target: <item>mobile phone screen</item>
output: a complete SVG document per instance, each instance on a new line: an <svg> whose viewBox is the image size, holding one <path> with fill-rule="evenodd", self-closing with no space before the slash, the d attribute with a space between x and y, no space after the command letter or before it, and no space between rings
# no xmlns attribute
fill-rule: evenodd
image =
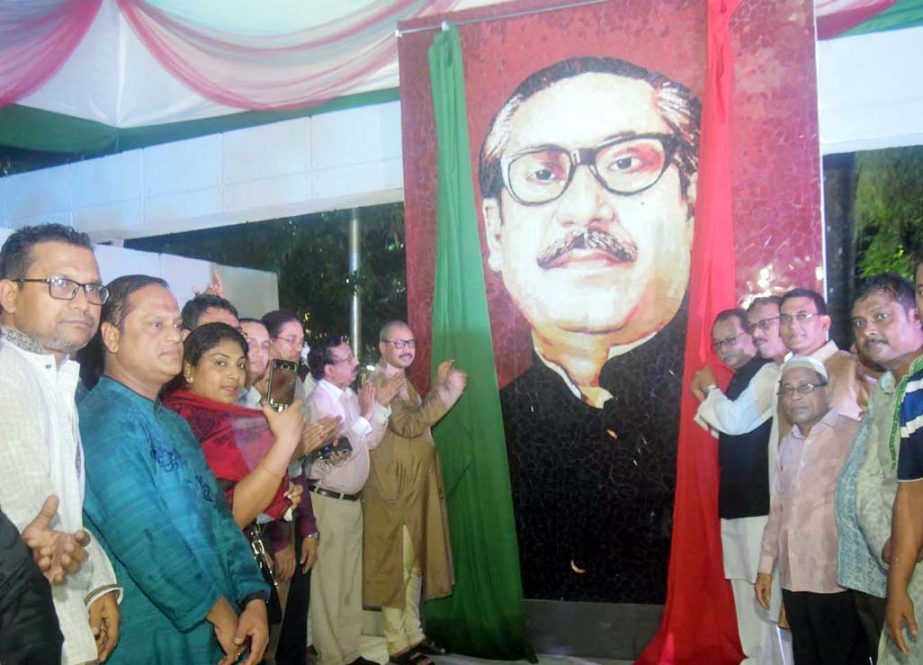
<svg viewBox="0 0 923 665"><path fill-rule="evenodd" d="M270 369L268 402L272 408L281 411L293 403L295 392L295 382L297 378L297 367L295 363L277 359L272 361Z"/></svg>

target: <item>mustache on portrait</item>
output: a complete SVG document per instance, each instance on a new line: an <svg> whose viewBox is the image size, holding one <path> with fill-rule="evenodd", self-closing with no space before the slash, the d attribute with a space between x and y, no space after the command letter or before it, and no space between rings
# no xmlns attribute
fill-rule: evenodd
<svg viewBox="0 0 923 665"><path fill-rule="evenodd" d="M615 227L615 233L610 233L594 229L586 229L570 231L556 242L544 250L537 260L539 267L546 269L557 260L569 252L576 249L588 249L601 251L609 255L616 263L623 263L634 262L638 257L638 248L636 243L623 228Z"/></svg>

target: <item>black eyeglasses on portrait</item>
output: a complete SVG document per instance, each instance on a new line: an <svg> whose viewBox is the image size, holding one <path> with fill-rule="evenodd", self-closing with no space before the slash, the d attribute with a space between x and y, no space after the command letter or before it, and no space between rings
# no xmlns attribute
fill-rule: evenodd
<svg viewBox="0 0 923 665"><path fill-rule="evenodd" d="M64 300L74 300L80 289L84 290L88 302L97 305L105 304L109 296L109 291L107 287L98 283L82 283L63 277L53 276L45 278L20 278L13 281L20 283L43 283L47 284L50 296L55 299Z"/></svg>
<svg viewBox="0 0 923 665"><path fill-rule="evenodd" d="M609 192L625 196L637 194L655 185L673 162L673 156L678 146L678 140L670 134L645 134L611 140L592 148L569 149L554 145L544 145L526 149L509 157L502 171L505 186L514 199L524 205L538 205L550 202L562 196L572 182L577 166L586 165L597 181Z"/></svg>

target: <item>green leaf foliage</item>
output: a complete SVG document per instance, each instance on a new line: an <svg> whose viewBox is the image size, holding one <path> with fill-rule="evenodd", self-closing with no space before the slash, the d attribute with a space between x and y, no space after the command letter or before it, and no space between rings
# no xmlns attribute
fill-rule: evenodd
<svg viewBox="0 0 923 665"><path fill-rule="evenodd" d="M857 254L857 277L866 277L887 272L895 272L907 276L912 274L916 256L923 256L923 146L858 152L855 160L856 182L854 212Z"/></svg>

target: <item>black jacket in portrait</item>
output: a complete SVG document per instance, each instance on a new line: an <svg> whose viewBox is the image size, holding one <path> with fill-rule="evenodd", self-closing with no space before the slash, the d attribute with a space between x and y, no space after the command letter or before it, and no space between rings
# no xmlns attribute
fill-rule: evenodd
<svg viewBox="0 0 923 665"><path fill-rule="evenodd" d="M533 366L500 390L505 423L525 597L532 598L618 602L659 603L664 601L670 541L687 307L685 301L674 319L649 341L605 363L599 381L613 396L601 409L588 405L574 394L560 376L533 353Z"/></svg>

